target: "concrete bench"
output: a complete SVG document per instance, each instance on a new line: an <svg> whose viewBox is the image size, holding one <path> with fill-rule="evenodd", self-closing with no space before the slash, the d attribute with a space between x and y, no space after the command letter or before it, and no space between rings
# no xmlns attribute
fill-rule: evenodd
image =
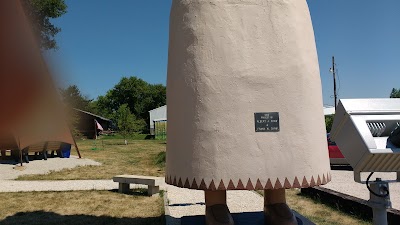
<svg viewBox="0 0 400 225"><path fill-rule="evenodd" d="M147 185L148 187L148 196L151 196L158 193L160 184L159 180L155 177L154 178L150 177L141 176L133 175L121 175L113 177L113 181L119 183L119 192L122 193L128 193L130 189L130 184L138 184Z"/></svg>

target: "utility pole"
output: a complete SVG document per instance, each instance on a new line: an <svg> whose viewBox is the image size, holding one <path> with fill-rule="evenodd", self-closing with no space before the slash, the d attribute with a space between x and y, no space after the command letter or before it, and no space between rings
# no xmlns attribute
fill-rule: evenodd
<svg viewBox="0 0 400 225"><path fill-rule="evenodd" d="M332 56L332 68L330 69L330 73L331 71L333 75L334 87L334 102L335 110L336 112L337 102L337 93L336 78L335 60L335 58L336 57Z"/></svg>

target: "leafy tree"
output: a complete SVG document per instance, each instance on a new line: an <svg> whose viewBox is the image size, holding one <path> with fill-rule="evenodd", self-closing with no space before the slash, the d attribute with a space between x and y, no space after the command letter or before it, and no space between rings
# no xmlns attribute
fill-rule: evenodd
<svg viewBox="0 0 400 225"><path fill-rule="evenodd" d="M148 111L166 104L166 86L159 84L154 85L148 83L141 79L136 77L124 77L113 89L109 90L105 96L99 96L95 102L96 113L103 116L115 119L117 115L115 114L121 105L127 104L128 108L143 125L143 132L147 132L148 127L149 115Z"/></svg>
<svg viewBox="0 0 400 225"><path fill-rule="evenodd" d="M400 98L400 87L399 89L393 88L391 94L390 93L390 98Z"/></svg>
<svg viewBox="0 0 400 225"><path fill-rule="evenodd" d="M45 50L53 49L57 49L57 45L55 37L62 29L52 24L51 19L59 18L67 12L67 6L64 0L23 0L27 15L32 22L34 29L36 33L40 38L41 43L41 48Z"/></svg>
<svg viewBox="0 0 400 225"><path fill-rule="evenodd" d="M325 117L325 121L326 129L327 133L330 133L331 129L333 124L334 118L335 115L326 115Z"/></svg>
<svg viewBox="0 0 400 225"><path fill-rule="evenodd" d="M97 99L97 100L91 102L91 108L93 109L94 113L113 120L116 121L115 118L115 110L111 107L110 106L111 104L109 99L107 95L103 96L99 96Z"/></svg>
<svg viewBox="0 0 400 225"><path fill-rule="evenodd" d="M93 111L91 104L92 100L82 94L79 89L76 85L72 85L70 86L69 86L65 89L60 89L60 93L63 100L66 103L71 107L86 111Z"/></svg>
<svg viewBox="0 0 400 225"><path fill-rule="evenodd" d="M137 131L137 129L135 121L135 116L132 114L131 113L127 105L128 104L124 104L120 106L117 112L118 129L120 134L124 137L125 141L125 144L127 144L127 137L129 136L136 131Z"/></svg>
<svg viewBox="0 0 400 225"><path fill-rule="evenodd" d="M67 105L66 109L68 113L70 126L71 126L73 135L77 137L81 135L79 132L78 126L79 122L79 117L77 113L74 109L74 108L79 109L86 111L92 112L91 100L87 98L88 97L82 95L79 89L76 85L72 85L64 89L60 89L60 94L62 98L64 103Z"/></svg>

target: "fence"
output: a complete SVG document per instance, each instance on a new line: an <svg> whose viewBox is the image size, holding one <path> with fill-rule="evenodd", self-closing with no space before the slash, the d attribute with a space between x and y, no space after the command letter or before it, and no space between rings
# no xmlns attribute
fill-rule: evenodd
<svg viewBox="0 0 400 225"><path fill-rule="evenodd" d="M155 120L154 123L154 129L155 139L158 140L166 140L167 138L167 120Z"/></svg>

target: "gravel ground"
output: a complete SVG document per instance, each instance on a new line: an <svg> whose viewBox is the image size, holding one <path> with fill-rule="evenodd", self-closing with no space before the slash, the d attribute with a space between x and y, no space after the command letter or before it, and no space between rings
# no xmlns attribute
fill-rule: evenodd
<svg viewBox="0 0 400 225"><path fill-rule="evenodd" d="M183 189L168 185L167 186L166 205L167 225L180 225L180 218L188 216L204 215L205 211L204 192L195 190ZM353 173L352 171L332 171L332 181L328 184L322 187L367 200L369 199L369 193L365 185L354 182ZM227 191L228 205L232 213L249 212L256 212L263 211L263 198L254 192L248 191ZM400 183L390 183L390 190L393 208L400 209ZM376 177L380 177L384 180L396 180L396 173L375 173L371 180L375 180ZM362 174L362 178L364 181L369 174Z"/></svg>
<svg viewBox="0 0 400 225"><path fill-rule="evenodd" d="M329 189L342 193L356 197L367 200L369 199L369 192L365 184L355 183L354 178L353 171L344 171L332 170L331 174L332 176L332 181L322 187ZM390 183L389 187L391 200L393 208L400 210L400 183L398 182L396 183ZM377 177L382 178L382 180L396 180L396 173L375 173L370 180L373 181ZM369 173L363 173L361 179L365 181Z"/></svg>
<svg viewBox="0 0 400 225"><path fill-rule="evenodd" d="M118 190L118 183L114 182L111 180L77 180L55 181L22 181L4 180L0 180L0 192L23 192L46 191L68 191L99 190ZM131 189L144 188L148 187L144 185L131 184L130 187ZM163 182L159 189L165 190L165 186Z"/></svg>
<svg viewBox="0 0 400 225"><path fill-rule="evenodd" d="M71 158L48 158L48 160L33 160L28 163L24 163L23 166L25 167L24 170L21 170L14 168L19 165L13 161L0 161L0 180L12 180L17 178L18 176L30 174L45 174L51 171L58 171L64 169L68 169L73 168L79 166L96 165L97 166L102 164L90 159L83 159L85 158L80 159L75 156L71 156Z"/></svg>
<svg viewBox="0 0 400 225"><path fill-rule="evenodd" d="M13 181L16 177L27 174L43 174L68 168L73 168L78 166L95 165L102 165L99 163L89 159L78 159L75 155L67 159L59 158L49 158L47 161L43 160L33 160L28 164L24 163L25 169L21 170L15 169L16 165L14 161L0 161L0 192L19 192L42 191L60 191L83 190L110 190L118 188L118 184L110 180L80 180L58 181ZM204 192L202 191L183 189L164 184L159 188L167 190L167 195L166 209L168 225L180 225L180 218L184 216L189 216L204 215L205 210L204 199ZM353 171L332 170L332 181L322 187L363 199L369 200L369 193L365 185L354 182ZM249 212L258 212L263 210L263 198L254 192L248 191L228 191L228 205L232 213ZM390 193L393 208L400 209L400 183L390 183ZM371 180L375 180L377 176L385 180L396 180L396 173L375 173ZM142 185L131 185L131 188L146 188ZM364 173L361 180L365 180L368 174Z"/></svg>

